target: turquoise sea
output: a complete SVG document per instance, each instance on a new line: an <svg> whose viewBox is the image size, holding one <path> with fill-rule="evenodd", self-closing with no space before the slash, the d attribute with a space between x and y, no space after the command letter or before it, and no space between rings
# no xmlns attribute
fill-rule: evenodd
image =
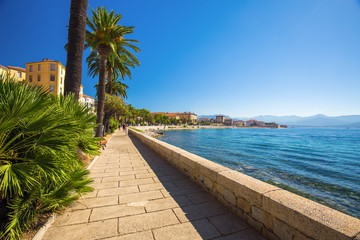
<svg viewBox="0 0 360 240"><path fill-rule="evenodd" d="M176 146L230 168L278 186L353 216L360 218L360 129L299 128L277 129L207 129L187 130L165 131L160 140Z"/></svg>

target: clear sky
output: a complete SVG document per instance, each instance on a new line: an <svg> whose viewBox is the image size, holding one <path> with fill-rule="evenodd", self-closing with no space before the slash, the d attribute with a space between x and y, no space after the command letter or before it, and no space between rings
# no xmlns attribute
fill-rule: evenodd
<svg viewBox="0 0 360 240"><path fill-rule="evenodd" d="M254 116L263 114L308 116L321 113L332 116L354 114L360 114L360 0L354 0L195 0L170 1L166 0L134 0L130 1L108 0L89 0L89 7L106 6L107 9L113 9L124 17L120 22L126 26L136 26L131 38L139 40L142 51L138 56L142 65L133 71L133 79L124 81L131 87L128 91L128 102L138 108L145 108L151 111L175 112L180 111L192 111L199 115L221 113L236 117ZM40 61L44 58L57 60L66 65L66 53L63 47L67 41L67 27L69 19L70 0L53 1L45 0L0 0L1 45L0 64L5 65L25 67L25 62ZM84 61L82 82L85 94L95 96L94 84L99 80L87 77L87 67ZM84 58L89 54L86 50Z"/></svg>

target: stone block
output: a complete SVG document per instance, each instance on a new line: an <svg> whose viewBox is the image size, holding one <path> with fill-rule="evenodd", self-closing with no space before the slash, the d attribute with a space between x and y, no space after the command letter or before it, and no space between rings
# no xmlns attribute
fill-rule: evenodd
<svg viewBox="0 0 360 240"><path fill-rule="evenodd" d="M295 231L293 240L312 240L312 239L308 237L296 230ZM360 238L358 239L355 238L354 240L360 240Z"/></svg>
<svg viewBox="0 0 360 240"><path fill-rule="evenodd" d="M101 197L117 195L122 195L126 194L135 193L139 192L139 190L137 186L130 186L128 187L121 187L113 188L103 189L99 189L99 191L97 197Z"/></svg>
<svg viewBox="0 0 360 240"><path fill-rule="evenodd" d="M244 213L243 217L246 222L251 226L258 232L261 232L261 230L264 226L263 224L250 216L249 214L245 213Z"/></svg>
<svg viewBox="0 0 360 240"><path fill-rule="evenodd" d="M205 176L209 178L214 182L216 181L218 173L225 171L229 171L230 169L226 167L220 165L216 163L210 161L204 158L202 158L198 156L195 156L197 157L193 159L196 161L196 169L200 170L199 171L199 174L203 174Z"/></svg>
<svg viewBox="0 0 360 240"><path fill-rule="evenodd" d="M109 237L117 235L117 219L111 219L109 220L101 221L83 224L79 224L67 226L61 226L49 228L46 232L43 238L45 240L49 240L58 239L67 240L80 239L78 240L96 239Z"/></svg>
<svg viewBox="0 0 360 240"><path fill-rule="evenodd" d="M124 217L119 219L119 230L120 234L124 234L138 232L148 230L155 228L163 227L179 223L177 218L174 213L170 210L161 211L157 212L149 213L133 216Z"/></svg>
<svg viewBox="0 0 360 240"><path fill-rule="evenodd" d="M142 185L147 184L154 183L154 180L151 178L143 178L145 179L140 179L128 180L120 181L120 185L121 187L130 186Z"/></svg>
<svg viewBox="0 0 360 240"><path fill-rule="evenodd" d="M159 190L154 191L144 192L129 194L119 196L119 198L120 204L134 202L146 201L150 200L163 198L163 196Z"/></svg>
<svg viewBox="0 0 360 240"><path fill-rule="evenodd" d="M251 206L249 202L242 198L238 197L237 200L236 206L240 209L242 209L244 212L249 213L251 212Z"/></svg>
<svg viewBox="0 0 360 240"><path fill-rule="evenodd" d="M147 212L152 212L156 211L169 209L173 208L177 208L180 206L186 206L191 205L191 203L189 199L184 196L180 196L175 198L166 198L149 201L146 202L145 205L144 205Z"/></svg>
<svg viewBox="0 0 360 240"><path fill-rule="evenodd" d="M140 214L145 213L145 211L144 207L140 206L119 205L114 205L116 206L111 206L95 208L93 210L90 219L90 221L95 221L109 219L114 218Z"/></svg>
<svg viewBox="0 0 360 240"><path fill-rule="evenodd" d="M152 232L149 230L150 231L145 231L137 233L128 234L115 237L105 239L108 240L152 240L154 239L153 236Z"/></svg>
<svg viewBox="0 0 360 240"><path fill-rule="evenodd" d="M274 225L273 232L282 240L293 240L294 232L295 234L295 229L292 228L287 224L275 218L274 221Z"/></svg>
<svg viewBox="0 0 360 240"><path fill-rule="evenodd" d="M267 192L275 190L280 190L279 188L263 182L251 177L236 171L230 170L228 171L220 172L217 177L217 183L223 186L234 192L235 195L244 199L252 205L261 206L262 195Z"/></svg>
<svg viewBox="0 0 360 240"><path fill-rule="evenodd" d="M214 182L214 188L215 194L218 194L223 195L224 193L224 187L216 182Z"/></svg>
<svg viewBox="0 0 360 240"><path fill-rule="evenodd" d="M297 229L305 235L315 239L326 240L333 240L352 239L359 233L360 225L360 220L332 209L284 190L283 190L266 193L263 198L263 209L265 209L275 217L292 227Z"/></svg>
<svg viewBox="0 0 360 240"><path fill-rule="evenodd" d="M180 155L179 161L181 166L185 165L192 169L195 169L195 164L196 164L194 160L193 161L194 154L187 153L185 152Z"/></svg>
<svg viewBox="0 0 360 240"><path fill-rule="evenodd" d="M182 222L189 220L191 221L194 220L210 217L222 214L229 212L228 211L225 207L218 203L214 201L213 202L209 202L200 204L192 205L174 209L174 211L179 218Z"/></svg>
<svg viewBox="0 0 360 240"><path fill-rule="evenodd" d="M266 228L271 229L272 231L273 227L273 223L274 219L273 218L270 214L255 206L251 206L251 216L258 221L264 224Z"/></svg>
<svg viewBox="0 0 360 240"><path fill-rule="evenodd" d="M82 199L79 200L73 204L72 204L70 208L73 209L79 209L92 208L102 206L117 205L118 203L118 196L110 196L108 197L98 197L94 198Z"/></svg>
<svg viewBox="0 0 360 240"><path fill-rule="evenodd" d="M266 239L271 240L280 240L280 238L279 238L272 232L265 228L262 228L261 233Z"/></svg>
<svg viewBox="0 0 360 240"><path fill-rule="evenodd" d="M55 222L54 222L53 226L70 225L72 224L87 223L91 212L91 209L87 209L85 210L69 211L65 211L64 213L57 217Z"/></svg>
<svg viewBox="0 0 360 240"><path fill-rule="evenodd" d="M250 228L250 226L244 222L242 221L236 216L233 214L229 213L227 214L226 214L209 218L210 222L224 235L226 235L240 231L246 230L246 229Z"/></svg>
<svg viewBox="0 0 360 240"><path fill-rule="evenodd" d="M226 188L224 188L224 199L229 203L234 206L236 206L236 197L233 192Z"/></svg>
<svg viewBox="0 0 360 240"><path fill-rule="evenodd" d="M165 189L164 185L161 183L150 183L152 184L139 185L139 188L141 192L143 192L155 190ZM174 184L171 185L175 186Z"/></svg>
<svg viewBox="0 0 360 240"><path fill-rule="evenodd" d="M204 192L199 192L197 193L191 193L186 195L190 200L193 204L197 204L207 202L213 201L214 199L208 194Z"/></svg>
<svg viewBox="0 0 360 240"><path fill-rule="evenodd" d="M153 230L154 234L156 240L189 240L189 239L193 240L212 239L216 237L220 236L220 234L208 220L204 219L202 220L194 221L190 223L184 223Z"/></svg>

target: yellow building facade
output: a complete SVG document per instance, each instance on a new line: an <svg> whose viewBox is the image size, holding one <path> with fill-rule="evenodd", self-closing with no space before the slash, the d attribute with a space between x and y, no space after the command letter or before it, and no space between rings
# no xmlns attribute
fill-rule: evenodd
<svg viewBox="0 0 360 240"><path fill-rule="evenodd" d="M38 62L32 62L26 63L26 78L25 82L31 85L36 85L43 86L51 92L52 94L57 95L64 94L65 67L58 61L55 61L47 59L43 59L42 61Z"/></svg>
<svg viewBox="0 0 360 240"><path fill-rule="evenodd" d="M0 65L0 75L6 74L7 75L11 78L13 78L17 81L25 81L26 77L26 69L19 67L8 66L6 67Z"/></svg>

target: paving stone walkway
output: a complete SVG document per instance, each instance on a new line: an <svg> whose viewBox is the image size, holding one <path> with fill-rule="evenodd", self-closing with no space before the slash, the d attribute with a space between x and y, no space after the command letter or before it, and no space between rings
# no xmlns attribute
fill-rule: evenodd
<svg viewBox="0 0 360 240"><path fill-rule="evenodd" d="M103 151L91 169L91 176L95 180L92 185L95 190L72 205L60 216L58 216L53 225L47 231L43 239L49 240L84 239L141 240L156 240L187 239L252 240L263 239L258 233L224 207L194 183L175 169L155 153L133 137L126 136L122 131L118 131L113 136L105 151Z"/></svg>

